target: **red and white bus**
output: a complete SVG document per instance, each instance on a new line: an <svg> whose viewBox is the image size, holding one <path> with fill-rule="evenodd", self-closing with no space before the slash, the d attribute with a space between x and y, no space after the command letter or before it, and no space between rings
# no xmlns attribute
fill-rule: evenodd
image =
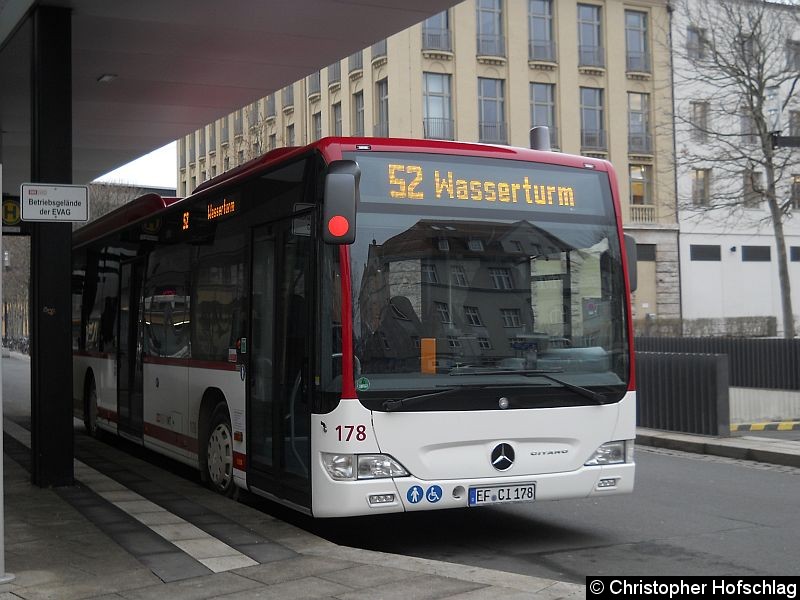
<svg viewBox="0 0 800 600"><path fill-rule="evenodd" d="M278 149L207 182L184 200L146 195L75 232L73 254L74 400L90 432L105 429L196 468L214 489L229 496L241 487L319 518L608 495L632 491L634 479L635 400L628 273L615 174L607 161L528 149L424 140L326 138L302 148Z"/></svg>

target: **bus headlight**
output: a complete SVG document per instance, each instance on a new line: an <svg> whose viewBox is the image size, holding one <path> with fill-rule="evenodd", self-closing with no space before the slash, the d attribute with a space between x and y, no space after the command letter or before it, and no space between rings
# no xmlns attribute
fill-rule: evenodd
<svg viewBox="0 0 800 600"><path fill-rule="evenodd" d="M361 479L373 479L409 476L409 474L403 466L390 456L381 454L358 455L325 453L321 453L323 465L332 479L339 481Z"/></svg>
<svg viewBox="0 0 800 600"><path fill-rule="evenodd" d="M408 471L394 459L387 455L377 454L379 455L358 455L358 479L368 479L398 477L408 476Z"/></svg>
<svg viewBox="0 0 800 600"><path fill-rule="evenodd" d="M633 463L633 454L634 440L624 440L609 442L601 445L585 463L585 466L592 466Z"/></svg>

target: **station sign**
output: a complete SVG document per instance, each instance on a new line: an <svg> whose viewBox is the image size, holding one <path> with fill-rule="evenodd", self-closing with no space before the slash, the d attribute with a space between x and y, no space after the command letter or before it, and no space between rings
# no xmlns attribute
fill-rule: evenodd
<svg viewBox="0 0 800 600"><path fill-rule="evenodd" d="M23 221L54 222L84 222L88 221L89 198L88 187L84 185L26 183L21 185L20 194L21 217Z"/></svg>

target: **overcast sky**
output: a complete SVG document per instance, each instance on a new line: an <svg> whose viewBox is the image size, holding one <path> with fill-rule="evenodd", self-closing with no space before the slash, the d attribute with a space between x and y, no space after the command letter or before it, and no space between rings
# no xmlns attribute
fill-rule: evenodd
<svg viewBox="0 0 800 600"><path fill-rule="evenodd" d="M136 185L144 187L157 187L176 188L177 171L176 164L176 143L173 142L100 177L96 181Z"/></svg>

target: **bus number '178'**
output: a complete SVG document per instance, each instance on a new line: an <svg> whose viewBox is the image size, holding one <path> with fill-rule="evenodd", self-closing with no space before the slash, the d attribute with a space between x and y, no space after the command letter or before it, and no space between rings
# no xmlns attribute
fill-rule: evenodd
<svg viewBox="0 0 800 600"><path fill-rule="evenodd" d="M365 441L367 436L366 431L366 425L360 425L356 426L354 425L340 425L336 427L338 437L338 441L345 441L349 442L353 438L355 432L355 440L361 442Z"/></svg>

